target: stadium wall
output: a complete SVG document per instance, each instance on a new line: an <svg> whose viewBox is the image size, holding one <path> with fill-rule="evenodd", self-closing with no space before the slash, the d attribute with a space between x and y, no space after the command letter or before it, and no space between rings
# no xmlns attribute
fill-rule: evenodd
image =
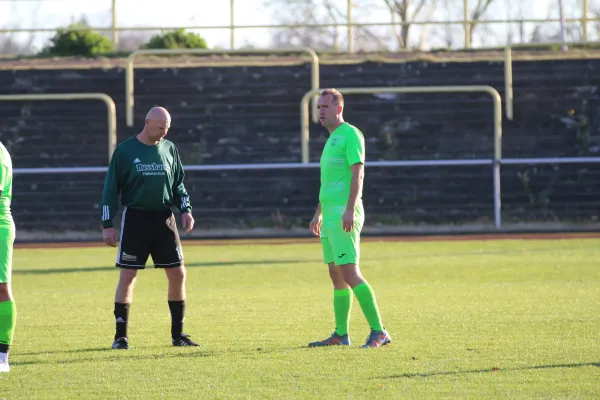
<svg viewBox="0 0 600 400"><path fill-rule="evenodd" d="M185 165L300 162L300 97L310 89L310 65L292 62L284 66L256 65L252 66L182 63L169 65L146 65L135 70L135 128L125 126L125 76L122 63L32 66L0 63L1 94L104 92L113 98L117 106L119 142L140 131L147 108L159 104L169 109L174 120L168 137L178 145ZM568 59L514 60L514 120L503 120L503 158L597 156L600 151L600 98L596 89L600 78L600 57ZM408 95L347 95L346 119L362 129L367 139L367 161L492 158L492 99L483 94L412 94ZM367 213L366 233L489 230L493 228L493 192L491 167L452 166L448 167L419 167L367 168L364 197ZM241 170L189 172L186 179L199 224L194 237L304 234L317 202L319 170ZM0 102L0 138L12 154L15 168L105 166L107 149L105 105L96 101L50 102ZM502 166L502 220L506 229L588 229L597 223L600 203L599 164L581 164ZM15 177L13 211L21 240L56 240L93 239L99 236L99 203L104 173L21 175ZM504 95L503 63L499 60L439 60L398 62L360 61L321 64L321 87L464 85L491 85ZM326 138L324 129L311 124L310 160L316 162Z"/></svg>

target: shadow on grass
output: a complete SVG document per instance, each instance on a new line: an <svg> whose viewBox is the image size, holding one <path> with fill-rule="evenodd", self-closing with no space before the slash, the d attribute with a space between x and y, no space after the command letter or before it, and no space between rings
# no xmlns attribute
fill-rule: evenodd
<svg viewBox="0 0 600 400"><path fill-rule="evenodd" d="M479 256L494 255L524 255L534 253L540 253L556 251L556 248L542 248L540 249L512 250L507 249L495 250L436 253L401 253L393 255L376 257L369 257L364 260L366 262L372 261L393 260L399 261L414 258L449 257ZM299 264L322 264L323 259L301 259L302 255L300 254L298 259L288 260L250 260L228 261L217 261L186 263L187 268L204 267L202 268L219 267L232 267L249 266ZM113 266L81 267L42 269L13 269L12 275L39 275L84 272L97 272L117 269ZM154 269L154 265L148 265L145 269ZM598 250L594 247L580 249L589 249Z"/></svg>
<svg viewBox="0 0 600 400"><path fill-rule="evenodd" d="M105 352L112 349L109 347L51 351L27 352L15 354L16 361L11 361L11 365L17 366L22 365L55 364L72 364L83 363L92 361L96 362L113 361L146 360L154 359L159 360L171 358L200 358L215 357L230 354L234 355L241 354L251 355L254 354L258 355L265 354L284 353L288 351L307 348L305 346L280 349L262 349L264 348L216 351L203 348L176 348L167 353L156 353L136 354L136 350L141 350L156 349L156 347L150 347L126 350L115 350L110 352L111 356L107 357L91 358L70 358L66 359L57 357L51 357L39 360L20 360L17 358L30 356L49 355L55 356L62 355L73 355L82 353Z"/></svg>
<svg viewBox="0 0 600 400"><path fill-rule="evenodd" d="M68 350L50 350L46 351L28 352L18 352L18 356L30 356L43 355L66 354L84 353L91 352L98 352L102 351L111 350L111 347L100 347L98 348L87 348Z"/></svg>
<svg viewBox="0 0 600 400"><path fill-rule="evenodd" d="M531 366L511 368L501 368L495 367L487 369L482 369L459 371L448 371L425 373L409 373L373 378L371 379L388 379L411 378L426 378L440 376L453 376L467 374L491 373L530 370L551 369L587 367L591 366L600 368L600 362L592 362L590 363L579 363L563 364L547 365Z"/></svg>
<svg viewBox="0 0 600 400"><path fill-rule="evenodd" d="M227 261L207 262L185 263L186 267L191 268L202 267L206 268L213 267L227 267L246 266L288 264L311 264L322 263L322 260L242 260L240 261ZM63 268L41 269L14 269L12 272L13 275L41 275L66 273L89 272L95 272L113 270L117 270L116 266L99 266L95 267L83 267ZM146 269L155 269L151 263L150 265L146 266Z"/></svg>

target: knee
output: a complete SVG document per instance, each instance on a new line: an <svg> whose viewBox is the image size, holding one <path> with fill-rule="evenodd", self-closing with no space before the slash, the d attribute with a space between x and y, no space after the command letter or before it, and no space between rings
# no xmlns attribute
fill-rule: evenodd
<svg viewBox="0 0 600 400"><path fill-rule="evenodd" d="M135 270L129 270L123 269L122 271L121 269L120 280L120 285L130 286L134 284L137 275L137 271Z"/></svg>
<svg viewBox="0 0 600 400"><path fill-rule="evenodd" d="M341 273L343 276L343 280L352 288L364 282L364 278L361 273L357 265L355 264L347 264L340 267Z"/></svg>
<svg viewBox="0 0 600 400"><path fill-rule="evenodd" d="M329 274L331 279L334 284L334 285L339 284L343 284L345 281L340 268L330 265L329 270Z"/></svg>
<svg viewBox="0 0 600 400"><path fill-rule="evenodd" d="M178 282L182 283L185 281L186 275L186 270L184 266L167 270L167 274L170 281L173 282Z"/></svg>

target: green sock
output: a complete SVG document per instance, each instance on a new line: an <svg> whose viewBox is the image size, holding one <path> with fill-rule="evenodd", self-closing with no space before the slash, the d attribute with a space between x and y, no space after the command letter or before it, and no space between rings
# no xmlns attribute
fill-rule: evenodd
<svg viewBox="0 0 600 400"><path fill-rule="evenodd" d="M366 281L353 288L354 293L359 303L365 317L371 328L371 329L382 332L383 328L379 311L376 301L375 295L369 284Z"/></svg>
<svg viewBox="0 0 600 400"><path fill-rule="evenodd" d="M16 307L15 303L12 299L11 301L0 302L0 344L11 345L15 328L16 322Z"/></svg>
<svg viewBox="0 0 600 400"><path fill-rule="evenodd" d="M336 326L335 332L339 335L343 336L349 332L349 328L350 312L352 304L352 291L349 289L334 289L334 310Z"/></svg>

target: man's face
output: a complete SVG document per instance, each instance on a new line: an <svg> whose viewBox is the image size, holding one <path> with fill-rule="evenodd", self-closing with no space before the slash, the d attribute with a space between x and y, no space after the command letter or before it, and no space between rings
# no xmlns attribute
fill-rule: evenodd
<svg viewBox="0 0 600 400"><path fill-rule="evenodd" d="M167 135L170 125L170 121L153 120L149 120L146 122L146 126L149 138L154 141L159 141Z"/></svg>
<svg viewBox="0 0 600 400"><path fill-rule="evenodd" d="M334 98L332 94L328 94L324 96L320 96L318 100L317 105L319 111L319 115L320 121L323 126L327 127L335 125L338 116L341 112L342 106L334 104Z"/></svg>

